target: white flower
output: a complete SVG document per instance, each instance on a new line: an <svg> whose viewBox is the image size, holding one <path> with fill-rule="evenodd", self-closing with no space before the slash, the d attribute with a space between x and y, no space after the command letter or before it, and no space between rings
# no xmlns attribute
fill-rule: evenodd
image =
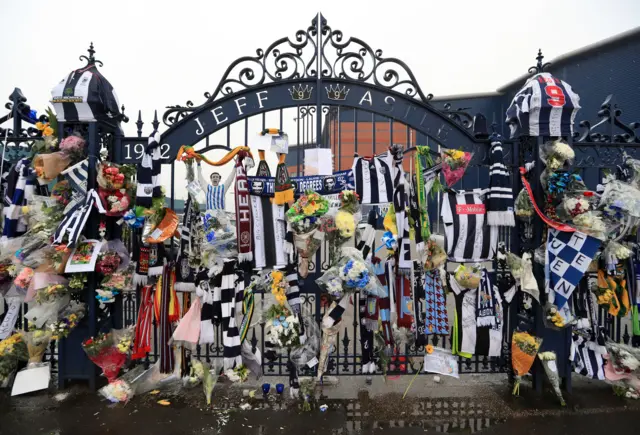
<svg viewBox="0 0 640 435"><path fill-rule="evenodd" d="M571 147L567 144L563 142L558 140L553 143L552 148L552 152L557 155L561 158L565 160L571 160L575 158L575 153Z"/></svg>
<svg viewBox="0 0 640 435"><path fill-rule="evenodd" d="M298 320L296 316L289 316L284 320L291 325L298 322Z"/></svg>

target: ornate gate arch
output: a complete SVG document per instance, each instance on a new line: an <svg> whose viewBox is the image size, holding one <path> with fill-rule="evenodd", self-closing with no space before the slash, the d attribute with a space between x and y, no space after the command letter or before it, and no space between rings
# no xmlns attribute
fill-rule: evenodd
<svg viewBox="0 0 640 435"><path fill-rule="evenodd" d="M374 50L365 42L355 37L345 38L342 31L332 29L320 12L306 30L298 30L293 38L284 37L276 41L265 50L257 49L255 56L244 56L234 61L227 69L216 89L204 94L206 101L198 106L189 100L185 105L168 106L161 119L169 128L162 135L163 158L168 162L174 159L180 146L185 145L193 146L210 135L238 121L274 110L300 106L315 106L318 114L327 113L328 106L341 106L371 112L402 123L443 145L467 148L483 142L472 134L470 122L462 122L454 116L436 109L429 102L433 96L423 92L410 68L399 59L383 56L382 50ZM315 144L322 145L322 116L315 118Z"/></svg>

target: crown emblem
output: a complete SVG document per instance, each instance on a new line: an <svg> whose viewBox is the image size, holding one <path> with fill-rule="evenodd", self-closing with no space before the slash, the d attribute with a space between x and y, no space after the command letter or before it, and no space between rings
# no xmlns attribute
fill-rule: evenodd
<svg viewBox="0 0 640 435"><path fill-rule="evenodd" d="M349 93L350 89L348 89L344 86L336 85L335 88L332 84L331 86L325 88L329 99L332 100L344 101Z"/></svg>
<svg viewBox="0 0 640 435"><path fill-rule="evenodd" d="M298 85L288 89L291 95L292 99L296 101L310 100L313 88L306 84L304 88L302 84Z"/></svg>

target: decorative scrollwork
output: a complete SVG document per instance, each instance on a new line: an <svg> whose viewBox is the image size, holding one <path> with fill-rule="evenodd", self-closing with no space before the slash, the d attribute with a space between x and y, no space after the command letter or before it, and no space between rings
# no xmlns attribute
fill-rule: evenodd
<svg viewBox="0 0 640 435"><path fill-rule="evenodd" d="M636 130L640 127L640 122L631 122L627 125L619 119L622 114L622 110L613 101L613 95L608 95L597 114L600 120L593 125L587 120L583 120L578 125L584 129L583 134L573 133L577 143L640 143L640 138ZM596 130L601 128L606 130L603 132Z"/></svg>
<svg viewBox="0 0 640 435"><path fill-rule="evenodd" d="M293 37L279 38L266 49L257 49L255 56L244 56L237 59L228 67L214 92L204 92L205 102L200 106L195 106L191 100L184 105L168 106L162 121L168 126L175 124L207 103L252 87L272 82L313 78L339 78L365 82L415 98L426 103L432 99L433 95L423 93L413 73L405 63L398 59L384 57L382 50L374 50L363 41L355 37L345 38L342 31L330 29L324 16L315 17L306 29L297 31ZM318 40L322 41L318 48Z"/></svg>
<svg viewBox="0 0 640 435"><path fill-rule="evenodd" d="M452 109L450 103L445 103L443 107L442 112L449 118L457 124L466 129L472 129L474 124L473 117L471 114L466 111L472 108L462 108Z"/></svg>

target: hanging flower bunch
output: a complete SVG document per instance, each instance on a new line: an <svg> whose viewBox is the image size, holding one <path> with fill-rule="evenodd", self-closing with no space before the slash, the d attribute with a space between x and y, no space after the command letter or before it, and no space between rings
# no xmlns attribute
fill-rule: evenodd
<svg viewBox="0 0 640 435"><path fill-rule="evenodd" d="M575 159L575 152L569 145L561 140L557 140L555 141L545 143L541 150L541 160L545 163L547 168L551 171L556 171L562 168L567 164L570 164Z"/></svg>
<svg viewBox="0 0 640 435"><path fill-rule="evenodd" d="M115 340L112 332L106 333L101 332L95 337L90 338L83 342L82 346L90 360L100 367L110 383L114 382L121 368L126 361L128 349L124 349L124 344L121 343L121 339ZM123 353L121 350L127 350Z"/></svg>
<svg viewBox="0 0 640 435"><path fill-rule="evenodd" d="M283 307L286 302L286 284L283 272L276 270L271 271L271 292L274 296L277 302Z"/></svg>
<svg viewBox="0 0 640 435"><path fill-rule="evenodd" d="M96 263L96 272L106 275L109 275L114 273L120 265L121 259L117 252L104 252L100 254Z"/></svg>
<svg viewBox="0 0 640 435"><path fill-rule="evenodd" d="M70 279L69 280L68 287L73 290L80 290L84 289L85 284L87 283L88 279L87 275L84 273L74 273L76 274L72 274Z"/></svg>
<svg viewBox="0 0 640 435"><path fill-rule="evenodd" d="M442 171L446 182L449 187L453 186L456 183L462 178L472 158L472 154L471 153L458 150L444 150L442 153L442 158L443 164Z"/></svg>
<svg viewBox="0 0 640 435"><path fill-rule="evenodd" d="M117 190L121 189L125 187L126 179L125 174L121 171L119 166L111 163L106 162L101 164L98 173L97 181L100 187L110 190Z"/></svg>
<svg viewBox="0 0 640 435"><path fill-rule="evenodd" d="M302 233L307 232L315 228L317 219L325 214L329 209L329 204L327 200L318 193L309 191L301 196L289 209L286 214L287 220L292 224L294 231Z"/></svg>
<svg viewBox="0 0 640 435"><path fill-rule="evenodd" d="M520 219L526 222L528 222L534 217L535 211L529 195L526 189L522 189L517 196L514 204L515 210L515 215Z"/></svg>
<svg viewBox="0 0 640 435"><path fill-rule="evenodd" d="M341 237L348 239L354 236L356 228L356 219L355 215L359 210L359 196L353 191L347 190L339 193L339 198L341 202L340 210L335 214L335 224L340 232Z"/></svg>
<svg viewBox="0 0 640 435"><path fill-rule="evenodd" d="M432 237L427 240L427 245L425 251L426 253L425 270L433 270L439 268L446 260L446 254L442 248Z"/></svg>
<svg viewBox="0 0 640 435"><path fill-rule="evenodd" d="M566 213L568 213L571 217L575 217L586 212L590 210L590 204L585 198L577 197L566 198L563 202L563 206Z"/></svg>
<svg viewBox="0 0 640 435"><path fill-rule="evenodd" d="M551 351L546 352L542 352L538 353L538 357L542 363L546 374L551 384L556 395L560 401L561 405L565 406L566 404L561 392L560 385L560 380L556 362L557 358L556 353Z"/></svg>
<svg viewBox="0 0 640 435"><path fill-rule="evenodd" d="M120 292L114 289L97 289L95 298L99 301L101 307L104 307L104 305L109 304L115 302L115 298Z"/></svg>
<svg viewBox="0 0 640 435"><path fill-rule="evenodd" d="M78 135L72 134L61 141L59 146L59 150L64 153L70 157L72 161L77 161L81 160L84 156L84 152L86 145L86 141L82 137Z"/></svg>
<svg viewBox="0 0 640 435"><path fill-rule="evenodd" d="M290 310L283 305L271 305L266 314L266 319L267 339L276 346L290 350L299 346L300 342L299 333L300 335L300 324L297 316L293 315Z"/></svg>
<svg viewBox="0 0 640 435"><path fill-rule="evenodd" d="M42 122L37 122L35 125L36 129L37 129L41 132L43 136L47 137L48 136L53 136L55 131L54 130L49 122L44 123Z"/></svg>
<svg viewBox="0 0 640 435"><path fill-rule="evenodd" d="M19 273L14 280L14 283L19 290L26 291L29 286L34 275L34 270L28 267L24 267Z"/></svg>
<svg viewBox="0 0 640 435"><path fill-rule="evenodd" d="M542 341L541 339L533 336L526 332L522 332L516 331L512 336L512 365L516 377L513 391L513 395L519 395L519 388L522 377L528 373L532 366Z"/></svg>
<svg viewBox="0 0 640 435"><path fill-rule="evenodd" d="M593 236L602 240L606 239L607 230L601 214L600 212L590 211L581 214L575 217L572 222L572 226L573 226L583 232Z"/></svg>

